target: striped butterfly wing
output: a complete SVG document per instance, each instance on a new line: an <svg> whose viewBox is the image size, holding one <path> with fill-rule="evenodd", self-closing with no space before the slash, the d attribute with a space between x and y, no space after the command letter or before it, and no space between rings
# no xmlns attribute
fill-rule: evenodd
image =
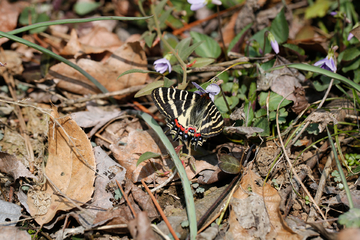
<svg viewBox="0 0 360 240"><path fill-rule="evenodd" d="M220 112L218 110L210 98L208 94L199 95L199 94L182 90L161 87L153 90L152 95L155 104L160 111L168 120L168 125L171 129L170 133L174 135L174 139L180 138L183 140L188 140L196 146L198 145L202 145L206 138L218 135L222 132L224 122Z"/></svg>
<svg viewBox="0 0 360 240"><path fill-rule="evenodd" d="M203 118L199 131L204 138L209 138L215 136L219 134L223 131L224 125L224 121L220 113L215 105L209 98L206 107L206 111L204 114Z"/></svg>
<svg viewBox="0 0 360 240"><path fill-rule="evenodd" d="M171 120L177 118L185 112L188 109L197 102L200 97L200 95L188 91L169 88L162 87L152 90L152 97L156 106L160 111L166 118Z"/></svg>

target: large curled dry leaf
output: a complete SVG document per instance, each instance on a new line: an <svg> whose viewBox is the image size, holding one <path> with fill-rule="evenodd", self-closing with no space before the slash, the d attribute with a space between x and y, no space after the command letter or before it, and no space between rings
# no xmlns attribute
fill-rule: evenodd
<svg viewBox="0 0 360 240"><path fill-rule="evenodd" d="M92 150L91 144L83 130L69 117L59 117L58 112L54 108L49 126L49 155L45 169L45 173L49 180L40 190L29 191L27 204L28 203L31 215L34 217L38 224L42 225L47 223L53 219L57 211L66 211L76 207L66 199L60 196L54 185L64 194L69 198L76 202L86 202L90 200L94 189L93 185L95 178L95 159Z"/></svg>
<svg viewBox="0 0 360 240"><path fill-rule="evenodd" d="M125 75L119 78L118 77L124 72L131 69L138 69L147 70L147 59L144 51L139 42L127 42L117 49L104 63L95 61L90 59L80 59L76 61L72 59L70 60L86 71L103 85L110 92L124 89L132 86L143 85L147 79L147 74L139 73L133 73ZM98 93L100 91L89 80L76 70L63 63L59 63L51 67L49 73L48 77L57 81L57 87L61 88L70 92L76 93L81 95ZM74 48L77 49L76 45Z"/></svg>
<svg viewBox="0 0 360 240"><path fill-rule="evenodd" d="M262 239L293 240L301 239L301 237L292 231L287 225L281 215L279 206L280 204L281 198L276 189L275 189L268 183L263 187L261 183L262 179L249 169L244 175L241 183L241 187L234 193L232 201L231 200L232 209L229 220L230 228L227 234L232 235L233 239Z"/></svg>

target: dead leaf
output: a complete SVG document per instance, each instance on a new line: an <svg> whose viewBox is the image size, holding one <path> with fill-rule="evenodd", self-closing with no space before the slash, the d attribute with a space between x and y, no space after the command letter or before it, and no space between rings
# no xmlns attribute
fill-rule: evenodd
<svg viewBox="0 0 360 240"><path fill-rule="evenodd" d="M23 1L16 2L18 3L11 4L6 0L2 0L4 1L0 1L0 31L7 32L13 30L14 30L17 25L18 17L20 13L23 9L31 3ZM8 41L8 39L6 38L1 38L0 41L0 45Z"/></svg>
<svg viewBox="0 0 360 240"><path fill-rule="evenodd" d="M108 50L112 52L114 52L123 44L120 40L118 36L110 31L104 27L98 26L97 26L92 29L92 31L85 35L80 38L79 37L79 42L84 45L86 46L90 46L94 47L101 48L104 50ZM106 39L106 41L103 40Z"/></svg>
<svg viewBox="0 0 360 240"><path fill-rule="evenodd" d="M23 164L16 156L3 152L0 151L0 172L8 174L14 178L14 181L21 177L25 177L37 179Z"/></svg>
<svg viewBox="0 0 360 240"><path fill-rule="evenodd" d="M241 135L245 135L247 139L248 138L252 137L254 133L260 133L264 131L262 128L256 127L240 127L242 126L237 127L233 127L229 126L230 127L225 127L224 131L230 133L236 133Z"/></svg>
<svg viewBox="0 0 360 240"><path fill-rule="evenodd" d="M298 71L298 70L291 68L284 67L284 68L277 70L272 71L272 73L275 77L272 82L270 86L272 91L284 97L288 100L289 100L293 101L295 105L296 103L297 98L295 97L294 92L296 88L301 88L302 90L302 86L301 83L305 81L305 76ZM290 63L288 60L282 57L278 57L275 62L274 67ZM288 94L291 93L290 95Z"/></svg>
<svg viewBox="0 0 360 240"><path fill-rule="evenodd" d="M294 103L291 109L297 114L299 114L305 109L309 106L309 104L307 100L305 94L306 96L304 88L300 87L302 88L295 87L295 89L293 93L296 99L296 101L294 101Z"/></svg>
<svg viewBox="0 0 360 240"><path fill-rule="evenodd" d="M326 111L322 109L317 109L317 110L311 113L305 120L305 122L316 123L318 123L318 128L320 132L321 133L330 122L333 122L335 124L339 123L338 122L334 114L330 112Z"/></svg>
<svg viewBox="0 0 360 240"><path fill-rule="evenodd" d="M10 226L14 226L16 225L16 221L18 221L21 215L21 207L13 203L7 202L3 200L0 200L0 221L1 225ZM7 221L11 221L13 223L10 223L6 224ZM2 232L0 231L1 232L1 236L2 236Z"/></svg>
<svg viewBox="0 0 360 240"><path fill-rule="evenodd" d="M348 239L355 240L360 240L360 229L356 228L345 228L347 229L342 229L338 235L337 234L337 239L340 240L350 240Z"/></svg>
<svg viewBox="0 0 360 240"><path fill-rule="evenodd" d="M156 171L163 171L163 162L159 159L155 159L151 158L150 160L143 162L138 166L136 168L136 164L141 154L147 152L152 152L161 154L161 151L157 143L154 139L156 139L156 134L152 131L145 131L135 130L130 132L128 136L119 140L126 144L121 145L115 144L110 145L110 149L112 152L116 160L127 170L126 177L133 180L133 182L138 182L144 178L148 180L153 181L154 177L157 175Z"/></svg>
<svg viewBox="0 0 360 240"><path fill-rule="evenodd" d="M282 218L279 207L281 198L276 189L272 188L270 184L266 183L263 190L262 179L251 170L248 170L244 175L241 182L241 187L235 192L231 201L232 209L229 220L230 227L227 233L230 236L234 239L270 239L285 240L301 239L301 237L290 229Z"/></svg>
<svg viewBox="0 0 360 240"><path fill-rule="evenodd" d="M72 119L75 120L78 125L83 128L88 128L92 127L91 131L86 135L90 138L103 126L109 121L123 114L124 113L117 110L109 111L105 111L98 107L88 105L87 107L87 111L76 112L71 114Z"/></svg>
<svg viewBox="0 0 360 240"><path fill-rule="evenodd" d="M97 165L97 170L99 174L96 178L95 183L95 189L93 199L90 206L100 207L106 209L112 208L113 203L109 200L114 197L112 193L106 190L107 185L112 181L115 186L115 179L120 183L125 179L126 169L125 169L109 157L104 150L101 149L101 147L94 147L94 153Z"/></svg>
<svg viewBox="0 0 360 240"><path fill-rule="evenodd" d="M19 230L21 229L17 227L7 226L0 226L1 238L2 239L23 240L31 240L31 236L24 230Z"/></svg>
<svg viewBox="0 0 360 240"><path fill-rule="evenodd" d="M155 236L151 226L151 223L148 217L146 212L142 211L143 212L138 213L135 219L131 220L128 224L128 228L133 238L138 240L145 239L150 240L154 240L158 239Z"/></svg>
<svg viewBox="0 0 360 240"><path fill-rule="evenodd" d="M91 144L86 135L78 125L69 117L59 117L56 109L53 109L52 116L49 126L49 155L45 171L46 175L59 190L68 197L75 201L86 202L90 200L94 189L93 185L95 178L95 159L92 150ZM75 207L70 203L66 199L57 195L57 191L48 180L41 190L28 191L28 203L31 215L34 217L38 224L42 225L52 220L58 210L66 211ZM40 210L40 216L38 215Z"/></svg>
<svg viewBox="0 0 360 240"><path fill-rule="evenodd" d="M120 47L103 63L94 61L90 59L80 59L77 61L69 60L76 64L96 79L110 92L124 89L132 86L143 85L147 79L147 74L139 73L134 73L125 75L120 78L117 78L125 71L136 68L137 69L147 70L147 59L144 51L139 42L128 42ZM76 70L63 63L59 63L50 68L47 78L55 79L58 82L56 86L70 92L83 95L97 93L101 92L91 82ZM127 97L123 95L119 98Z"/></svg>
<svg viewBox="0 0 360 240"><path fill-rule="evenodd" d="M0 74L2 75L5 73L3 72L8 72L12 75L18 75L22 73L24 69L22 64L22 60L20 54L14 51L9 50L5 50L0 53L0 62L5 63L6 63L5 67L1 67L0 70Z"/></svg>
<svg viewBox="0 0 360 240"><path fill-rule="evenodd" d="M128 195L130 202L134 208L135 205L138 206L137 208L147 212L148 217L152 220L153 220L159 216L158 212L152 200L149 195L133 183L132 181L126 180L125 188L124 192ZM124 202L126 200L122 199L123 203ZM138 213L138 211L135 212Z"/></svg>

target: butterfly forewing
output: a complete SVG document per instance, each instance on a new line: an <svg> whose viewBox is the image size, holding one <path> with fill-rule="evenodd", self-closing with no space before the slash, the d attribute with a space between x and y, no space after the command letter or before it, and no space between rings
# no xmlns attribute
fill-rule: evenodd
<svg viewBox="0 0 360 240"><path fill-rule="evenodd" d="M152 91L152 96L155 103L157 107L163 115L165 115L168 119L172 119L176 118L182 114L183 114L184 110L190 108L191 105L196 103L197 100L200 96L194 93L182 90L167 88L163 87L161 88L157 88Z"/></svg>

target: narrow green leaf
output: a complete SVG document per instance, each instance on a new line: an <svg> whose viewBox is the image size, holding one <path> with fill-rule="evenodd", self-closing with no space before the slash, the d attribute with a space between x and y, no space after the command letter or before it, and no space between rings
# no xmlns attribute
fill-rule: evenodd
<svg viewBox="0 0 360 240"><path fill-rule="evenodd" d="M272 71L276 69L280 69L286 66L289 67L295 68L299 70L309 71L314 72L325 75L331 78L333 78L339 80L344 83L360 92L360 85L338 74L334 73L331 71L326 70L319 67L314 66L305 64L297 63L293 64L290 64L282 66L275 67L267 71Z"/></svg>
<svg viewBox="0 0 360 240"><path fill-rule="evenodd" d="M177 170L181 180L182 186L184 190L185 200L188 219L189 223L190 233L190 239L195 240L197 232L196 211L194 201L194 197L192 193L191 185L181 161L178 156L175 150L170 141L164 133L162 129L152 117L148 114L138 111L137 110L137 114L141 116L148 125L154 130L161 140L172 158Z"/></svg>
<svg viewBox="0 0 360 240"><path fill-rule="evenodd" d="M82 74L98 87L103 93L105 93L109 91L103 86L93 77L77 65L74 63L60 56L45 48L31 42L19 37L15 36L11 34L0 31L0 35L1 37L5 37L12 40L23 44L29 47L33 48L58 60L66 64L80 72ZM37 26L41 26L40 24Z"/></svg>
<svg viewBox="0 0 360 240"><path fill-rule="evenodd" d="M215 61L215 59L209 58L195 58L191 60L193 61L191 62L197 61L191 66L194 67L204 67L209 65Z"/></svg>
<svg viewBox="0 0 360 240"><path fill-rule="evenodd" d="M162 86L166 87L170 87L176 83L178 81L174 80L171 80L164 76L163 78L164 80L164 85Z"/></svg>
<svg viewBox="0 0 360 240"><path fill-rule="evenodd" d="M69 24L81 23L88 22L106 20L117 20L121 21L140 20L145 20L151 18L152 18L152 16L140 17L126 17L112 16L109 16L105 17L93 17L89 18L73 19L67 19L51 21L43 22L34 24L20 28L14 30L6 33L9 34L16 34L30 30L36 28L41 27L54 25ZM28 24L28 22L25 24L24 25Z"/></svg>
<svg viewBox="0 0 360 240"><path fill-rule="evenodd" d="M192 38L190 37L186 37L188 38L185 38L179 42L175 48L176 51L179 52L180 55L180 52L185 50L185 49L189 48Z"/></svg>
<svg viewBox="0 0 360 240"><path fill-rule="evenodd" d="M292 44L288 44L286 43L282 45L283 47L288 48L300 54L301 55L305 55L305 50L296 45Z"/></svg>
<svg viewBox="0 0 360 240"><path fill-rule="evenodd" d="M193 39L194 43L196 43L204 41L204 42L199 45L200 46L195 49L196 54L202 57L213 58L217 58L219 57L221 53L221 49L218 43L212 38L204 34L199 33L191 31L190 34Z"/></svg>
<svg viewBox="0 0 360 240"><path fill-rule="evenodd" d="M143 162L151 158L157 158L161 156L161 154L152 152L146 152L142 154L139 158L136 164L136 166L137 166Z"/></svg>
<svg viewBox="0 0 360 240"><path fill-rule="evenodd" d="M164 37L165 41L167 41L169 45L173 48L175 48L177 46L178 42L179 42L177 37L170 33L165 33L163 37ZM165 54L166 53L172 52L167 48L165 44L164 45L162 41L160 43L161 48Z"/></svg>
<svg viewBox="0 0 360 240"><path fill-rule="evenodd" d="M288 24L286 20L284 10L284 6L282 9L277 15L272 22L270 29L271 32L275 37L279 44L284 42L287 41L289 33L289 29Z"/></svg>
<svg viewBox="0 0 360 240"><path fill-rule="evenodd" d="M164 81L156 81L151 83L146 85L146 86L136 93L134 97L137 98L143 96L145 96L151 94L152 90L156 88L158 88L164 86Z"/></svg>
<svg viewBox="0 0 360 240"><path fill-rule="evenodd" d="M156 4L155 11L156 16L158 16L164 8L165 4L166 4L167 0L164 0L160 1L160 2Z"/></svg>
<svg viewBox="0 0 360 240"><path fill-rule="evenodd" d="M230 43L227 50L227 53L229 53L234 47L238 42L245 32L251 27L253 23L250 23L244 27L240 32L240 33L237 34Z"/></svg>
<svg viewBox="0 0 360 240"><path fill-rule="evenodd" d="M166 23L165 23L167 19L170 15L174 8L171 8L167 9L168 10L162 12L158 20L160 24L160 28L163 29L167 27Z"/></svg>
<svg viewBox="0 0 360 240"><path fill-rule="evenodd" d="M156 35L156 33L151 33L148 31L147 31L142 35L144 35L144 39L146 44L149 48L151 48Z"/></svg>
<svg viewBox="0 0 360 240"><path fill-rule="evenodd" d="M193 53L193 51L197 49L203 42L202 41L200 42L194 43L193 45L179 49L179 55L182 60L184 60L188 58L191 53ZM191 38L190 39L191 41Z"/></svg>
<svg viewBox="0 0 360 240"><path fill-rule="evenodd" d="M74 6L74 10L78 15L82 16L87 14L95 10L100 6L101 6L101 3L93 2L85 2L79 1L81 2L76 2Z"/></svg>
<svg viewBox="0 0 360 240"><path fill-rule="evenodd" d="M128 74L135 73L151 73L159 75L163 75L162 74L155 71L152 71L140 69L131 69L129 70L128 70L124 72L118 76L118 79L123 76Z"/></svg>

